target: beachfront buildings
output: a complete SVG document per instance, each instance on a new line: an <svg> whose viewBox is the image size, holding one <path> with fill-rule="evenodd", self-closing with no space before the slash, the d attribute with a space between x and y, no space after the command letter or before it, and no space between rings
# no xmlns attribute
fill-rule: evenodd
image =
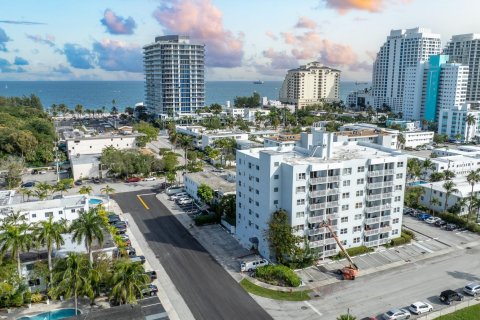
<svg viewBox="0 0 480 320"><path fill-rule="evenodd" d="M449 56L449 62L460 63L469 67L470 71L468 81L466 97L467 101L480 101L480 69L479 65L480 61L480 34L470 34L454 35L447 44L443 52L445 54Z"/></svg>
<svg viewBox="0 0 480 320"><path fill-rule="evenodd" d="M289 70L283 82L280 92L280 102L288 104L293 104L300 109L308 105L316 104L325 101L335 101L339 100L340 70L327 67L318 62L312 62L295 69Z"/></svg>
<svg viewBox="0 0 480 320"><path fill-rule="evenodd" d="M433 33L428 29L422 28L392 30L386 41L380 48L373 66L372 83L372 93L375 103L375 107L379 107L386 103L395 113L403 112L402 108L407 69L411 67L416 67L419 61L427 61L431 55L440 54L440 35Z"/></svg>
<svg viewBox="0 0 480 320"><path fill-rule="evenodd" d="M204 107L205 97L204 64L205 48L204 44L191 42L188 36L180 35L168 35L156 37L154 42L143 47L145 78L145 104L149 113L157 116L166 115L170 117L175 117L184 114L194 114L197 109Z"/></svg>
<svg viewBox="0 0 480 320"><path fill-rule="evenodd" d="M291 224L297 235L304 236L309 246L317 256L322 258L335 255L339 249L327 228L321 226L322 222L329 221L339 238L347 248L363 245L374 246L385 244L392 238L399 237L401 230L404 189L406 174L407 156L401 153L375 144L363 142L334 141L334 134L325 132L322 128L312 128L312 137L306 146L261 148L237 151L237 186L236 190L237 212L236 234L241 243L247 248L256 247L263 257L272 258L267 239L268 224L273 212L282 209L286 210Z"/></svg>
<svg viewBox="0 0 480 320"><path fill-rule="evenodd" d="M451 109L441 110L438 122L438 133L448 135L450 139L455 139L460 138L461 142L466 142L476 140L479 135L480 137L480 107L479 103L466 103ZM466 121L468 117L469 121Z"/></svg>

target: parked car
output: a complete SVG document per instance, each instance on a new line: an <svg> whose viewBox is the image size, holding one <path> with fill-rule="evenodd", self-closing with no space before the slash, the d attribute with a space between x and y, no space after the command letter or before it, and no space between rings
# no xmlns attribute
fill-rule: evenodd
<svg viewBox="0 0 480 320"><path fill-rule="evenodd" d="M30 188L35 186L35 182L26 182L22 184L21 187L24 188Z"/></svg>
<svg viewBox="0 0 480 320"><path fill-rule="evenodd" d="M263 266L265 266L269 264L268 260L264 259L253 259L255 260L245 261L240 264L240 270L243 272L247 271L249 272L253 271L257 268Z"/></svg>
<svg viewBox="0 0 480 320"><path fill-rule="evenodd" d="M145 257L146 256L141 255L139 256L134 256L130 257L130 261L133 263L139 263L144 264L146 260Z"/></svg>
<svg viewBox="0 0 480 320"><path fill-rule="evenodd" d="M156 177L148 177L143 179L145 181L155 181L156 179Z"/></svg>
<svg viewBox="0 0 480 320"><path fill-rule="evenodd" d="M112 214L108 216L108 220L109 224L115 224L120 221L121 221L119 215L113 214Z"/></svg>
<svg viewBox="0 0 480 320"><path fill-rule="evenodd" d="M184 187L182 186L173 186L166 189L166 194L170 196L181 192L184 192Z"/></svg>
<svg viewBox="0 0 480 320"><path fill-rule="evenodd" d="M77 186L80 186L84 183L80 180L77 180L73 183Z"/></svg>
<svg viewBox="0 0 480 320"><path fill-rule="evenodd" d="M420 214L417 210L413 209L409 214L413 217L418 217L419 213Z"/></svg>
<svg viewBox="0 0 480 320"><path fill-rule="evenodd" d="M464 296L461 294L452 290L446 290L442 292L441 291L440 297L439 297L442 302L447 304L449 305L454 301L462 301L464 300Z"/></svg>
<svg viewBox="0 0 480 320"><path fill-rule="evenodd" d="M429 218L432 217L430 214L424 213L420 213L417 217L419 220L424 221Z"/></svg>
<svg viewBox="0 0 480 320"><path fill-rule="evenodd" d="M463 288L463 292L469 295L474 296L475 296L480 293L480 284L476 283L470 283Z"/></svg>
<svg viewBox="0 0 480 320"><path fill-rule="evenodd" d="M190 204L194 201L190 198L184 197L186 198L181 198L177 200L177 204L179 205L183 205Z"/></svg>
<svg viewBox="0 0 480 320"><path fill-rule="evenodd" d="M126 181L127 183L131 183L140 182L141 180L141 178L135 177L130 177L132 178L127 178Z"/></svg>
<svg viewBox="0 0 480 320"><path fill-rule="evenodd" d="M440 227L442 227L446 225L447 223L447 222L441 219L442 220L439 220L435 222L435 226Z"/></svg>
<svg viewBox="0 0 480 320"><path fill-rule="evenodd" d="M145 288L141 290L142 294L142 295L146 295L153 296L158 292L158 289L156 285L150 284L145 287Z"/></svg>
<svg viewBox="0 0 480 320"><path fill-rule="evenodd" d="M37 174L41 175L42 174L46 174L47 172L46 170L42 169L34 169L33 171L32 169L32 174Z"/></svg>
<svg viewBox="0 0 480 320"><path fill-rule="evenodd" d="M129 235L123 234L120 235L120 236L127 246L131 246L131 241L128 236Z"/></svg>
<svg viewBox="0 0 480 320"><path fill-rule="evenodd" d="M174 201L178 199L183 198L189 195L185 192L181 192L176 194L175 194L171 196L170 195L170 200L173 200Z"/></svg>
<svg viewBox="0 0 480 320"><path fill-rule="evenodd" d="M412 303L409 307L409 310L413 313L418 315L423 313L430 312L433 310L433 306L427 303L419 301L420 302L416 302Z"/></svg>
<svg viewBox="0 0 480 320"><path fill-rule="evenodd" d="M121 229L119 230L126 229L127 229L127 225L125 221L121 221L121 220L116 222L112 225L117 229Z"/></svg>
<svg viewBox="0 0 480 320"><path fill-rule="evenodd" d="M428 223L429 224L435 224L436 222L441 220L441 218L437 217L432 217L434 216L430 217L424 220L424 222Z"/></svg>
<svg viewBox="0 0 480 320"><path fill-rule="evenodd" d="M94 178L92 179L93 183L98 184L102 181L98 178Z"/></svg>
<svg viewBox="0 0 480 320"><path fill-rule="evenodd" d="M449 223L445 225L445 230L450 231L454 231L458 229L458 226L457 225L452 223Z"/></svg>
<svg viewBox="0 0 480 320"><path fill-rule="evenodd" d="M386 320L409 319L411 315L409 311L405 309L391 309L383 314L383 319Z"/></svg>
<svg viewBox="0 0 480 320"><path fill-rule="evenodd" d="M157 275L156 271L146 271L145 274L147 274L150 278L151 281L155 280L156 278L157 280Z"/></svg>

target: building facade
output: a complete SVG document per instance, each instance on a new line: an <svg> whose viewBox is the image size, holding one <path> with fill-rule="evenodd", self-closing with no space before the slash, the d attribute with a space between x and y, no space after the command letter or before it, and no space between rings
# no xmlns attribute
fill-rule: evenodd
<svg viewBox="0 0 480 320"><path fill-rule="evenodd" d="M477 136L480 136L480 107L478 103L474 104L466 103L453 109L449 109L441 110L438 123L438 133L448 135L450 139L458 139L459 136L462 142L466 142L475 140ZM467 122L467 118L474 121L471 123Z"/></svg>
<svg viewBox="0 0 480 320"><path fill-rule="evenodd" d="M294 104L298 108L302 108L308 105L316 104L325 101L339 101L340 71L335 69L324 66L318 62L312 62L295 69L289 70L283 82L280 92L280 102L288 104Z"/></svg>
<svg viewBox="0 0 480 320"><path fill-rule="evenodd" d="M147 45L143 47L145 76L145 104L149 112L157 116L162 115L167 115L170 117L175 117L185 113L193 113L198 109L204 107L205 96L204 67L205 45L197 43L191 43L188 36L172 35L156 37L154 43Z"/></svg>
<svg viewBox="0 0 480 320"><path fill-rule="evenodd" d="M480 56L479 52L480 50L480 34L464 34L460 35L454 35L447 44L443 54L449 55L449 61L456 63L460 63L468 66L470 71L467 88L466 99L468 101L480 101Z"/></svg>
<svg viewBox="0 0 480 320"><path fill-rule="evenodd" d="M236 231L238 239L247 248L256 247L263 257L272 258L267 238L268 226L272 213L280 209L285 209L289 216L289 221L296 234L305 238L313 252L319 259L337 254L339 250L335 241L327 228L320 226L325 221L329 221L339 238L347 248L363 245L372 247L386 244L391 238L400 237L403 205L403 189L405 184L407 159L405 155L383 147L361 142L333 142L334 136L321 130L314 130L312 142L308 149L296 147L254 149L237 151L237 218Z"/></svg>
<svg viewBox="0 0 480 320"><path fill-rule="evenodd" d="M386 104L396 113L402 112L404 87L406 78L406 72L407 68L414 67L421 61L427 61L430 56L440 53L440 35L432 33L429 29L421 28L392 30L386 41L380 48L373 66L372 83L372 95L374 95L376 107Z"/></svg>

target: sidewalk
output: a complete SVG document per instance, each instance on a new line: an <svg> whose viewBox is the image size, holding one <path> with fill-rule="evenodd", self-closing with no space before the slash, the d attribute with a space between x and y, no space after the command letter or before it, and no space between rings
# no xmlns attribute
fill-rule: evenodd
<svg viewBox="0 0 480 320"><path fill-rule="evenodd" d="M171 320L193 320L195 319L189 308L164 269L160 262L155 255L144 238L130 213L123 213L121 209L114 200L110 200L110 210L120 215L123 220L128 219L128 224L127 233L131 241L131 244L136 250L137 255L144 255L146 259L144 266L146 271L155 270L157 273L157 278L153 283L158 287L158 296L168 315Z"/></svg>

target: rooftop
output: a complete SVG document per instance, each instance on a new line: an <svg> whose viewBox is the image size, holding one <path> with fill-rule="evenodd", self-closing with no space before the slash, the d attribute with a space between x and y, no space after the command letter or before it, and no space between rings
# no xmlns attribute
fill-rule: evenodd
<svg viewBox="0 0 480 320"><path fill-rule="evenodd" d="M469 196L471 192L471 185L466 179L466 177L457 177L451 180L455 185L455 188L458 189L458 192L452 194L459 196L463 198ZM432 188L433 190L440 191L444 193L445 193L445 189L444 189L443 185L446 181L438 181L440 182L435 182L422 184L419 186L421 186L428 189ZM480 190L480 184L475 184L474 187L474 192L479 192Z"/></svg>
<svg viewBox="0 0 480 320"><path fill-rule="evenodd" d="M100 161L101 154L79 154L75 155L71 155L70 158L71 164L72 166L76 165L87 164L98 164Z"/></svg>
<svg viewBox="0 0 480 320"><path fill-rule="evenodd" d="M145 135L141 133L121 134L115 132L111 132L113 133L105 133L92 136L88 136L76 135L73 137L68 137L68 136L64 134L65 138L66 141L79 140L93 140L110 139L115 138L136 137L143 136Z"/></svg>
<svg viewBox="0 0 480 320"><path fill-rule="evenodd" d="M67 208L71 207L74 208L79 207L84 205L88 197L84 195L75 195L71 196L65 196L59 199L53 199L41 201L30 201L18 203L9 204L0 206L0 215L7 212L16 211L27 212L32 210L56 208Z"/></svg>
<svg viewBox="0 0 480 320"><path fill-rule="evenodd" d="M226 171L220 172L215 172L212 171L208 172L200 172L190 173L186 174L187 177L194 181L198 184L204 184L208 185L214 189L214 191L220 191L223 193L233 193L236 191L236 187L235 172Z"/></svg>

